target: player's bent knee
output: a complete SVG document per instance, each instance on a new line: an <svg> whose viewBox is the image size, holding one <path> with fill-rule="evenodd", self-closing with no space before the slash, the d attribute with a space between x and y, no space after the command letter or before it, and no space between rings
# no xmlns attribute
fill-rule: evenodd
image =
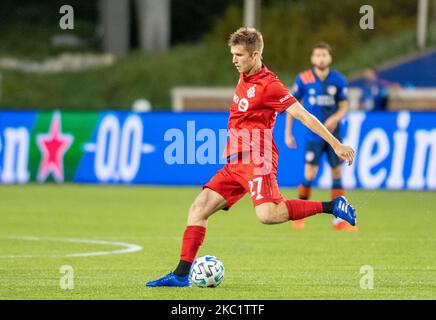
<svg viewBox="0 0 436 320"><path fill-rule="evenodd" d="M271 217L267 216L258 216L259 221L263 224L268 225L274 224L274 221L275 220L271 219Z"/></svg>
<svg viewBox="0 0 436 320"><path fill-rule="evenodd" d="M268 202L270 203L264 203L260 205L256 206L256 215L259 221L263 224L271 225L275 224L279 224L284 222L289 221L288 211L284 202L277 203Z"/></svg>
<svg viewBox="0 0 436 320"><path fill-rule="evenodd" d="M256 211L256 214L259 221L263 224L269 225L270 224L274 224L275 222L273 210L267 207Z"/></svg>

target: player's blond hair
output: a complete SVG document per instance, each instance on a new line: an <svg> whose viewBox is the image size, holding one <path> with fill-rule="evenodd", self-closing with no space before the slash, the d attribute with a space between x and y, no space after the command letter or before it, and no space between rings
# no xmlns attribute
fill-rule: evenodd
<svg viewBox="0 0 436 320"><path fill-rule="evenodd" d="M229 36L228 46L243 45L246 49L251 55L254 51L258 51L261 55L264 46L262 34L257 30L255 28L241 27Z"/></svg>

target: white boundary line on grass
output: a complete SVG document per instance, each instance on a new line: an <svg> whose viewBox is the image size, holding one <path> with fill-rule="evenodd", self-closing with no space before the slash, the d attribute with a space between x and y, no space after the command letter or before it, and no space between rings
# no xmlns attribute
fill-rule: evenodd
<svg viewBox="0 0 436 320"><path fill-rule="evenodd" d="M66 257L83 257L98 256L114 254L119 254L130 253L142 250L144 248L138 245L120 242L116 242L101 240L76 239L70 238L60 238L40 237L26 236L18 237L0 237L4 239L36 241L55 241L66 242L83 243L87 243L103 245L110 245L124 247L124 249L115 250L111 251L101 251L85 253L76 253L61 255L0 255L0 259L28 258L41 257L49 257L53 258Z"/></svg>

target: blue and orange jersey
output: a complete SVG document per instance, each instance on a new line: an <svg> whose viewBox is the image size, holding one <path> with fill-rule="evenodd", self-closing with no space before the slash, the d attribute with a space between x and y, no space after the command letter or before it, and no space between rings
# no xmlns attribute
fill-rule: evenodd
<svg viewBox="0 0 436 320"><path fill-rule="evenodd" d="M325 122L326 119L338 110L339 102L343 101L347 99L347 82L345 76L332 69L324 80L319 79L313 69L309 69L302 72L297 76L293 89L293 96L300 101L305 108L322 122ZM316 134L310 133L308 138L311 140L316 140L320 139ZM339 125L336 133L335 131L335 136L339 136Z"/></svg>

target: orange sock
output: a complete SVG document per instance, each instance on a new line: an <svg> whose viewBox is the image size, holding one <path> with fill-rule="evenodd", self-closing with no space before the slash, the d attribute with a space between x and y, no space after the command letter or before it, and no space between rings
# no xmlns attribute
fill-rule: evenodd
<svg viewBox="0 0 436 320"><path fill-rule="evenodd" d="M344 189L331 189L331 198L332 200L336 198L341 196L345 196L345 192Z"/></svg>
<svg viewBox="0 0 436 320"><path fill-rule="evenodd" d="M310 198L312 188L311 187L307 187L303 185L300 185L298 189L299 199L306 200Z"/></svg>

